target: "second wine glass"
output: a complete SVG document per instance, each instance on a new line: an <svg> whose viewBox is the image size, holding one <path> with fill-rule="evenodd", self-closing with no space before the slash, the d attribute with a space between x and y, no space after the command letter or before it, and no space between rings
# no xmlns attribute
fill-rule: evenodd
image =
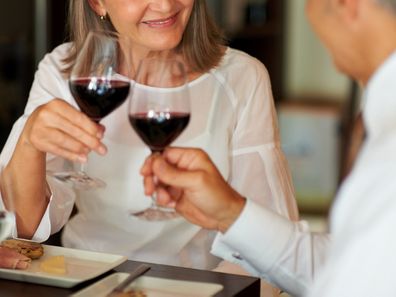
<svg viewBox="0 0 396 297"><path fill-rule="evenodd" d="M129 120L132 127L143 141L150 149L152 153L160 153L177 138L188 125L190 118L190 99L186 72L183 63L174 59L154 58L146 58L141 61L135 77L135 82L132 86L132 95L129 102ZM151 206L145 210L133 213L131 214L141 219L153 221L170 219L178 216L174 209L159 207L156 203L156 198L153 194Z"/></svg>
<svg viewBox="0 0 396 297"><path fill-rule="evenodd" d="M72 69L69 81L70 90L81 111L85 113L89 118L97 123L106 116L122 104L128 96L130 88L130 74L131 65L130 40L127 36L122 36L114 32L100 31L93 31L89 33ZM75 188L85 190L102 187L106 186L105 182L97 178L88 176L84 169L84 164L80 164L80 169L76 171L50 172L48 173L61 181L71 183Z"/></svg>

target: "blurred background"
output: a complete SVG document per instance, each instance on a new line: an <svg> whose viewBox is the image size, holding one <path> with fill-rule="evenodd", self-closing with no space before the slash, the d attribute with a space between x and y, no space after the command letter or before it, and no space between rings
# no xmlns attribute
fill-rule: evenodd
<svg viewBox="0 0 396 297"><path fill-rule="evenodd" d="M331 59L310 28L304 15L305 0L206 0L216 21L226 34L230 46L244 51L254 56L265 64L270 74L275 102L277 107L282 142L292 173L299 205L305 215L322 218L327 215L328 207L345 172L345 160L354 116L359 105L359 89L350 79L338 73L332 64ZM65 32L67 0L19 0L5 2L0 13L0 99L0 148L2 148L14 121L22 114L38 62L43 58L44 54L67 39Z"/></svg>

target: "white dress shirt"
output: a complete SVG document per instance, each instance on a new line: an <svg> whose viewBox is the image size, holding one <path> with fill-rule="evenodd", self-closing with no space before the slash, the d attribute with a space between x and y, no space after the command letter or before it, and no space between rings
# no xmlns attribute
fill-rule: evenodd
<svg viewBox="0 0 396 297"><path fill-rule="evenodd" d="M219 263L219 259L210 254L210 249L215 233L200 229L181 218L159 222L142 221L128 214L147 208L151 202L143 193L142 178L139 174L139 169L150 152L131 128L127 115L127 102L101 121L106 127L104 142L108 148L107 156L99 156L91 152L86 170L90 175L101 178L108 184L104 189L76 192L67 186L49 177L47 179L53 194L47 210L33 239L42 242L66 223L63 235L63 244L68 247L121 254L126 255L131 259L197 268L212 269ZM244 53L228 48L219 66L189 83L191 98L191 119L188 127L173 145L203 148L216 164L225 178L239 191L259 204L289 218L297 219L298 215L292 185L284 156L280 148L275 112L268 73L260 62ZM63 44L47 55L39 65L24 114L15 124L0 157L1 168L8 163L27 118L37 107L55 98L60 98L77 107L68 87L68 82L61 72L63 65L61 61L66 55L70 44ZM57 172L70 164L59 157L48 156L47 168ZM69 215L75 202L79 212L68 222Z"/></svg>
<svg viewBox="0 0 396 297"><path fill-rule="evenodd" d="M239 263L251 272L268 280L295 296L329 297L356 296L362 297L391 296L396 295L396 284L394 280L396 273L396 184L395 180L396 162L396 52L376 71L368 83L364 98L363 115L367 136L351 173L340 189L333 206L330 218L331 243L327 234L311 234L305 222L292 222L251 201L248 202L240 217L224 235L218 235L212 248L213 253L235 263ZM315 281L311 284L315 274Z"/></svg>

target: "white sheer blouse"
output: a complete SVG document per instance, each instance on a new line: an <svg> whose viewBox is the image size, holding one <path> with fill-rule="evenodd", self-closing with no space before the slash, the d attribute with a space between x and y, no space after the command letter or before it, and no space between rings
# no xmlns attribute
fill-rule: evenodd
<svg viewBox="0 0 396 297"><path fill-rule="evenodd" d="M104 157L90 153L87 172L106 181L107 188L91 191L77 192L48 176L48 181L53 193L49 206L33 239L42 242L66 224L63 235L63 244L68 247L123 254L132 259L197 268L212 269L221 261L209 253L214 234L191 224L180 218L163 222L145 222L130 216L128 212L141 210L149 206L150 201L143 193L142 179L138 170L150 152L133 131L127 119L127 102L101 122L107 127L104 142L108 147L108 154ZM178 146L200 147L207 151L226 179L243 195L289 218L297 219L298 215L291 181L286 162L280 147L274 106L269 78L265 67L257 60L244 53L228 48L220 66L189 83L192 108L190 124L173 145ZM69 91L67 80L61 75L62 61L71 44L63 44L47 55L39 65L24 114L15 124L0 157L0 164L2 168L7 164L14 150L18 138L29 115L39 106L55 98L61 98L77 107ZM71 164L53 156L48 156L47 167L52 170L59 170ZM68 221L74 202L79 210L77 215Z"/></svg>

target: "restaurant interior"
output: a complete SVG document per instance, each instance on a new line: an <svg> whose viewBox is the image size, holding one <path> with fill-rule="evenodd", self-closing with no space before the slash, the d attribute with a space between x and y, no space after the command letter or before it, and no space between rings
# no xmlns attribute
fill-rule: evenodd
<svg viewBox="0 0 396 297"><path fill-rule="evenodd" d="M309 26L304 15L305 0L208 0L207 2L216 21L225 33L229 46L246 52L260 60L267 68L271 79L272 89L277 111L282 147L290 167L301 216L308 220L314 230L322 231L327 229L326 220L331 202L335 194L338 185L346 173L347 166L349 139L353 132L353 118L359 108L360 90L351 80L338 72L333 65L330 57ZM0 148L3 147L13 123L23 112L37 65L45 54L67 39L65 28L66 20L66 0L19 0L3 2L0 12L0 93Z"/></svg>

